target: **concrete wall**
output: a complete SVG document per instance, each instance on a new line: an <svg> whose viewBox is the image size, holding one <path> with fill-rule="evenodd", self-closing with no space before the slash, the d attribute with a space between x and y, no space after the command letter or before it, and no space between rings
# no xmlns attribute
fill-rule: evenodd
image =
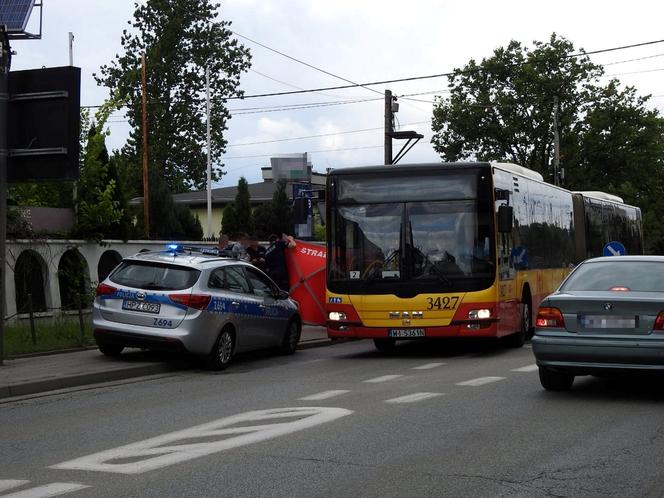
<svg viewBox="0 0 664 498"><path fill-rule="evenodd" d="M17 259L25 252L29 251L39 259L42 274L47 311L36 314L37 318L50 318L71 312L62 312L58 274L58 268L64 254L71 250L77 251L84 259L87 264L86 277L94 288L99 280L99 266L100 260L104 259L107 263L115 258L120 258L133 255L144 250L162 250L170 241L151 241L133 240L125 242L116 240L105 241L101 244L79 240L46 240L8 240L6 247L7 274L3 295L5 302L6 318L11 322L23 320L28 318L28 314L17 314L15 279L15 271ZM184 245L207 246L216 246L216 242L207 242L178 242Z"/></svg>

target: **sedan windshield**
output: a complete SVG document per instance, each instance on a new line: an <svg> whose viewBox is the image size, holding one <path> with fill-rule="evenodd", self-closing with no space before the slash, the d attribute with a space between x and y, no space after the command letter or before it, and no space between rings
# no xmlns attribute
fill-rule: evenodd
<svg viewBox="0 0 664 498"><path fill-rule="evenodd" d="M560 291L597 291L618 290L648 292L664 292L664 262L648 261L633 261L625 260L621 261L617 256L615 261L592 261L581 264L561 286Z"/></svg>

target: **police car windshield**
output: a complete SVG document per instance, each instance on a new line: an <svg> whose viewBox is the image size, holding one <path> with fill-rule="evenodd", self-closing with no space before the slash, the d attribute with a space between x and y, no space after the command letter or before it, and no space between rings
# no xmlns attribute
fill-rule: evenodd
<svg viewBox="0 0 664 498"><path fill-rule="evenodd" d="M197 269L164 263L135 261L123 261L120 265L109 277L111 281L119 285L148 290L180 290L192 287L199 277L200 273Z"/></svg>

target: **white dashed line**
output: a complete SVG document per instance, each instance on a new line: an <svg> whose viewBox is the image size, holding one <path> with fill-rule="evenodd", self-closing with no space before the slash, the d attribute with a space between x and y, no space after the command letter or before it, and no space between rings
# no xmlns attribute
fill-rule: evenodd
<svg viewBox="0 0 664 498"><path fill-rule="evenodd" d="M402 375L392 374L394 375L386 375L362 381L365 383L377 383L384 382L396 379L404 376Z"/></svg>
<svg viewBox="0 0 664 498"><path fill-rule="evenodd" d="M455 384L461 386L479 386L490 383L498 381L505 379L505 377L500 377L491 376L487 377L483 377L462 382Z"/></svg>
<svg viewBox="0 0 664 498"><path fill-rule="evenodd" d="M413 369L420 370L425 370L434 368L445 365L445 363L428 363L420 366L414 367L413 368Z"/></svg>
<svg viewBox="0 0 664 498"><path fill-rule="evenodd" d="M349 390L328 390L330 391L325 391L315 394L299 398L299 400L308 401L314 401L323 400L335 397L350 392Z"/></svg>
<svg viewBox="0 0 664 498"><path fill-rule="evenodd" d="M77 483L53 483L41 486L40 486L9 494L3 496L3 498L46 498L53 497L80 490L85 488L89 488L90 486Z"/></svg>
<svg viewBox="0 0 664 498"><path fill-rule="evenodd" d="M391 399L385 400L386 403L412 403L424 400L443 395L443 393L420 392L422 393L416 393L404 396Z"/></svg>
<svg viewBox="0 0 664 498"><path fill-rule="evenodd" d="M536 364L532 364L530 365L514 369L511 371L518 372L530 372L538 370L538 366Z"/></svg>
<svg viewBox="0 0 664 498"><path fill-rule="evenodd" d="M1 492L17 487L24 485L30 482L31 481L25 480L0 480L0 492Z"/></svg>

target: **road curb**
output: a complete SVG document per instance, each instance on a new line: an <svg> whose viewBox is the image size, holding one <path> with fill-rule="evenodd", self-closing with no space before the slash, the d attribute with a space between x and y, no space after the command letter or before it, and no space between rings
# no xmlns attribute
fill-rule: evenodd
<svg viewBox="0 0 664 498"><path fill-rule="evenodd" d="M141 365L89 373L85 373L28 381L20 383L0 386L0 399L43 393L64 389L129 379L139 377L172 372L181 370L182 363L176 360L145 365ZM337 340L326 338L321 338L298 343L297 350L303 350L335 344ZM85 349L77 349L76 351L82 351Z"/></svg>
<svg viewBox="0 0 664 498"><path fill-rule="evenodd" d="M79 374L32 381L0 387L0 399L4 398L28 395L69 388L127 379L144 376L170 372L178 370L180 366L167 363L161 364L144 365L108 371Z"/></svg>

